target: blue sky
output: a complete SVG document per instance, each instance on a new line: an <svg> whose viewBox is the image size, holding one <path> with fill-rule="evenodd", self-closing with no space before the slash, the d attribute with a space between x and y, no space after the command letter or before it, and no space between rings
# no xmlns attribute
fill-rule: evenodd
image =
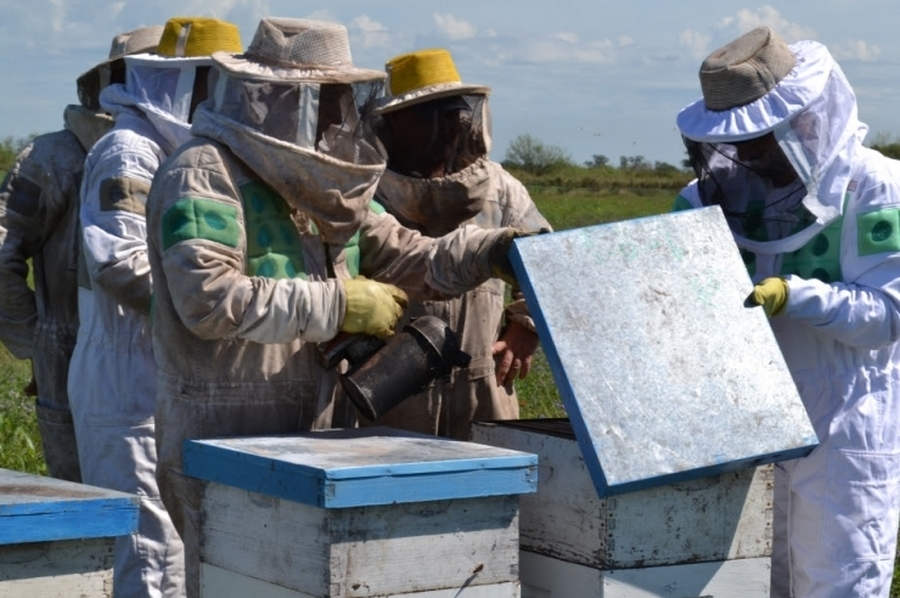
<svg viewBox="0 0 900 598"><path fill-rule="evenodd" d="M769 24L787 40L815 39L829 46L857 93L861 119L871 127L868 141L900 139L900 64L900 31L897 27L896 4L887 0L809 0L761 4L723 0L669 1L537 0L371 1L330 0L322 3L275 0L184 0L173 13L171 1L33 0L0 0L0 139L60 129L64 105L76 101L74 78L106 57L113 34L185 15L215 16L238 24L246 47L261 16L320 18L347 25L354 61L361 66L380 69L391 56L425 47L445 47L452 52L463 81L491 86L494 141L493 158L502 160L512 139L526 133L546 144L561 147L579 164L600 153L617 165L620 156L644 156L645 160L679 164L685 155L674 122L677 111L700 96L697 69L707 53L759 24Z"/></svg>

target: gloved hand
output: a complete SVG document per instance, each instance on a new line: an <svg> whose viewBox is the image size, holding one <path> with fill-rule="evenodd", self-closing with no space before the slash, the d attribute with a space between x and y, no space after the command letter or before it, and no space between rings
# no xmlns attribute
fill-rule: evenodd
<svg viewBox="0 0 900 598"><path fill-rule="evenodd" d="M370 334L379 338L386 338L392 336L397 323L408 303L408 298L404 291L393 285L382 283L361 276L343 281L346 298L346 307L341 330L345 332Z"/></svg>
<svg viewBox="0 0 900 598"><path fill-rule="evenodd" d="M787 305L789 289L786 279L779 277L770 277L764 279L754 286L753 290L746 299L744 305L748 307L758 306L762 306L767 316L772 317L780 315L785 311Z"/></svg>

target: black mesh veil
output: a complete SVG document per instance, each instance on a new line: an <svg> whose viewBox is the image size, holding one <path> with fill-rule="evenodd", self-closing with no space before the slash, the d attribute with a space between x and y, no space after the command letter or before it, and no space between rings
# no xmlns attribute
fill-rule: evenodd
<svg viewBox="0 0 900 598"><path fill-rule="evenodd" d="M788 161L776 146L753 160L742 159L739 150L740 143L720 143L700 142L683 138L691 165L697 178L699 195L704 206L719 205L733 233L746 239L763 242L785 238L812 224L816 219L805 207L802 202L807 193L806 185L796 174Z"/></svg>
<svg viewBox="0 0 900 598"><path fill-rule="evenodd" d="M384 146L388 157L388 168L407 176L427 178L436 171L446 175L461 171L488 153L491 133L487 96L480 94L465 94L451 96L414 104L373 117L372 125Z"/></svg>

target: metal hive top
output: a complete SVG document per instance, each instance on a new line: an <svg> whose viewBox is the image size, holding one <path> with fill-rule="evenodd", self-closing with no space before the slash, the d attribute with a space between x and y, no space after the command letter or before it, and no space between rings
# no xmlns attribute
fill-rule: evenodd
<svg viewBox="0 0 900 598"><path fill-rule="evenodd" d="M762 309L742 306L753 286L719 207L712 207L517 239L511 257L572 426L600 497L730 471L753 465L804 456L818 442Z"/></svg>

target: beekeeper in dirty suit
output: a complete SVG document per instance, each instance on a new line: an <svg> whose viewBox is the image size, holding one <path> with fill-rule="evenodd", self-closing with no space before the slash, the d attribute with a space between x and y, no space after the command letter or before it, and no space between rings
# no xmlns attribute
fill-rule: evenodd
<svg viewBox="0 0 900 598"><path fill-rule="evenodd" d="M77 247L79 191L85 157L93 144L113 126L113 118L99 107L98 96L103 88L124 79L124 55L155 50L163 28L157 25L119 34L113 38L108 58L81 75L76 81L79 103L65 106L63 130L36 137L17 157L0 189L0 339L17 359L31 359L33 376L26 392L36 396L35 408L45 462L49 476L80 483L81 474L75 433L67 390L69 363L75 344L78 327L77 292ZM33 291L27 282L30 269L33 277Z"/></svg>
<svg viewBox="0 0 900 598"><path fill-rule="evenodd" d="M858 120L854 92L825 46L810 40L788 46L766 26L748 33L709 55L699 71L703 98L680 111L677 120L697 176L677 200L682 207L721 206L755 283L748 305L763 305L820 442L809 456L777 465L771 595L805 597L888 597L891 584L900 504L900 347L900 165L861 145L868 128Z"/></svg>
<svg viewBox="0 0 900 598"><path fill-rule="evenodd" d="M438 292L460 293L481 283L494 272L512 277L507 257L514 230L466 230L436 241L404 228L371 199L386 163L364 115L382 89L384 73L353 67L345 26L322 21L264 18L245 55L216 53L209 100L198 108L191 131L198 137L180 148L157 174L148 202L150 261L155 283L154 344L159 370L157 425L160 487L166 504L185 543L189 598L198 596L200 485L182 474L182 447L184 440L229 435L261 435L356 425L356 414L350 402L336 399L337 371L323 369L317 358L317 344L344 332L391 336L409 296L421 297Z"/></svg>
<svg viewBox="0 0 900 598"><path fill-rule="evenodd" d="M435 47L394 57L386 63L387 82L374 125L388 154L387 169L380 182L375 199L403 224L430 237L439 237L465 224L488 229L510 227L534 233L552 230L522 184L489 157L490 141L489 87L462 83L449 51ZM520 290L513 288L512 301L506 305L506 286L501 279L491 279L460 297L449 300L413 301L406 310L405 320L431 314L440 318L459 336L462 350L472 357L468 367L453 369L449 376L434 381L423 392L408 399L377 420L377 424L468 441L472 420L518 419L519 407L513 381L526 376L539 341Z"/></svg>
<svg viewBox="0 0 900 598"><path fill-rule="evenodd" d="M69 391L79 445L84 482L141 496L137 533L116 539L114 583L116 596L183 596L183 547L160 498L156 478L156 450L154 428L156 393L156 370L150 331L151 277L146 244L145 202L152 178L162 161L189 137L191 113L197 102L206 97L206 76L211 65L210 52L217 50L241 51L238 27L215 19L186 17L170 19L166 24L156 52L126 56L126 82L107 87L100 96L100 104L113 115L117 124L92 148L85 163L80 212L85 275L79 279L79 313L81 323L70 370Z"/></svg>

